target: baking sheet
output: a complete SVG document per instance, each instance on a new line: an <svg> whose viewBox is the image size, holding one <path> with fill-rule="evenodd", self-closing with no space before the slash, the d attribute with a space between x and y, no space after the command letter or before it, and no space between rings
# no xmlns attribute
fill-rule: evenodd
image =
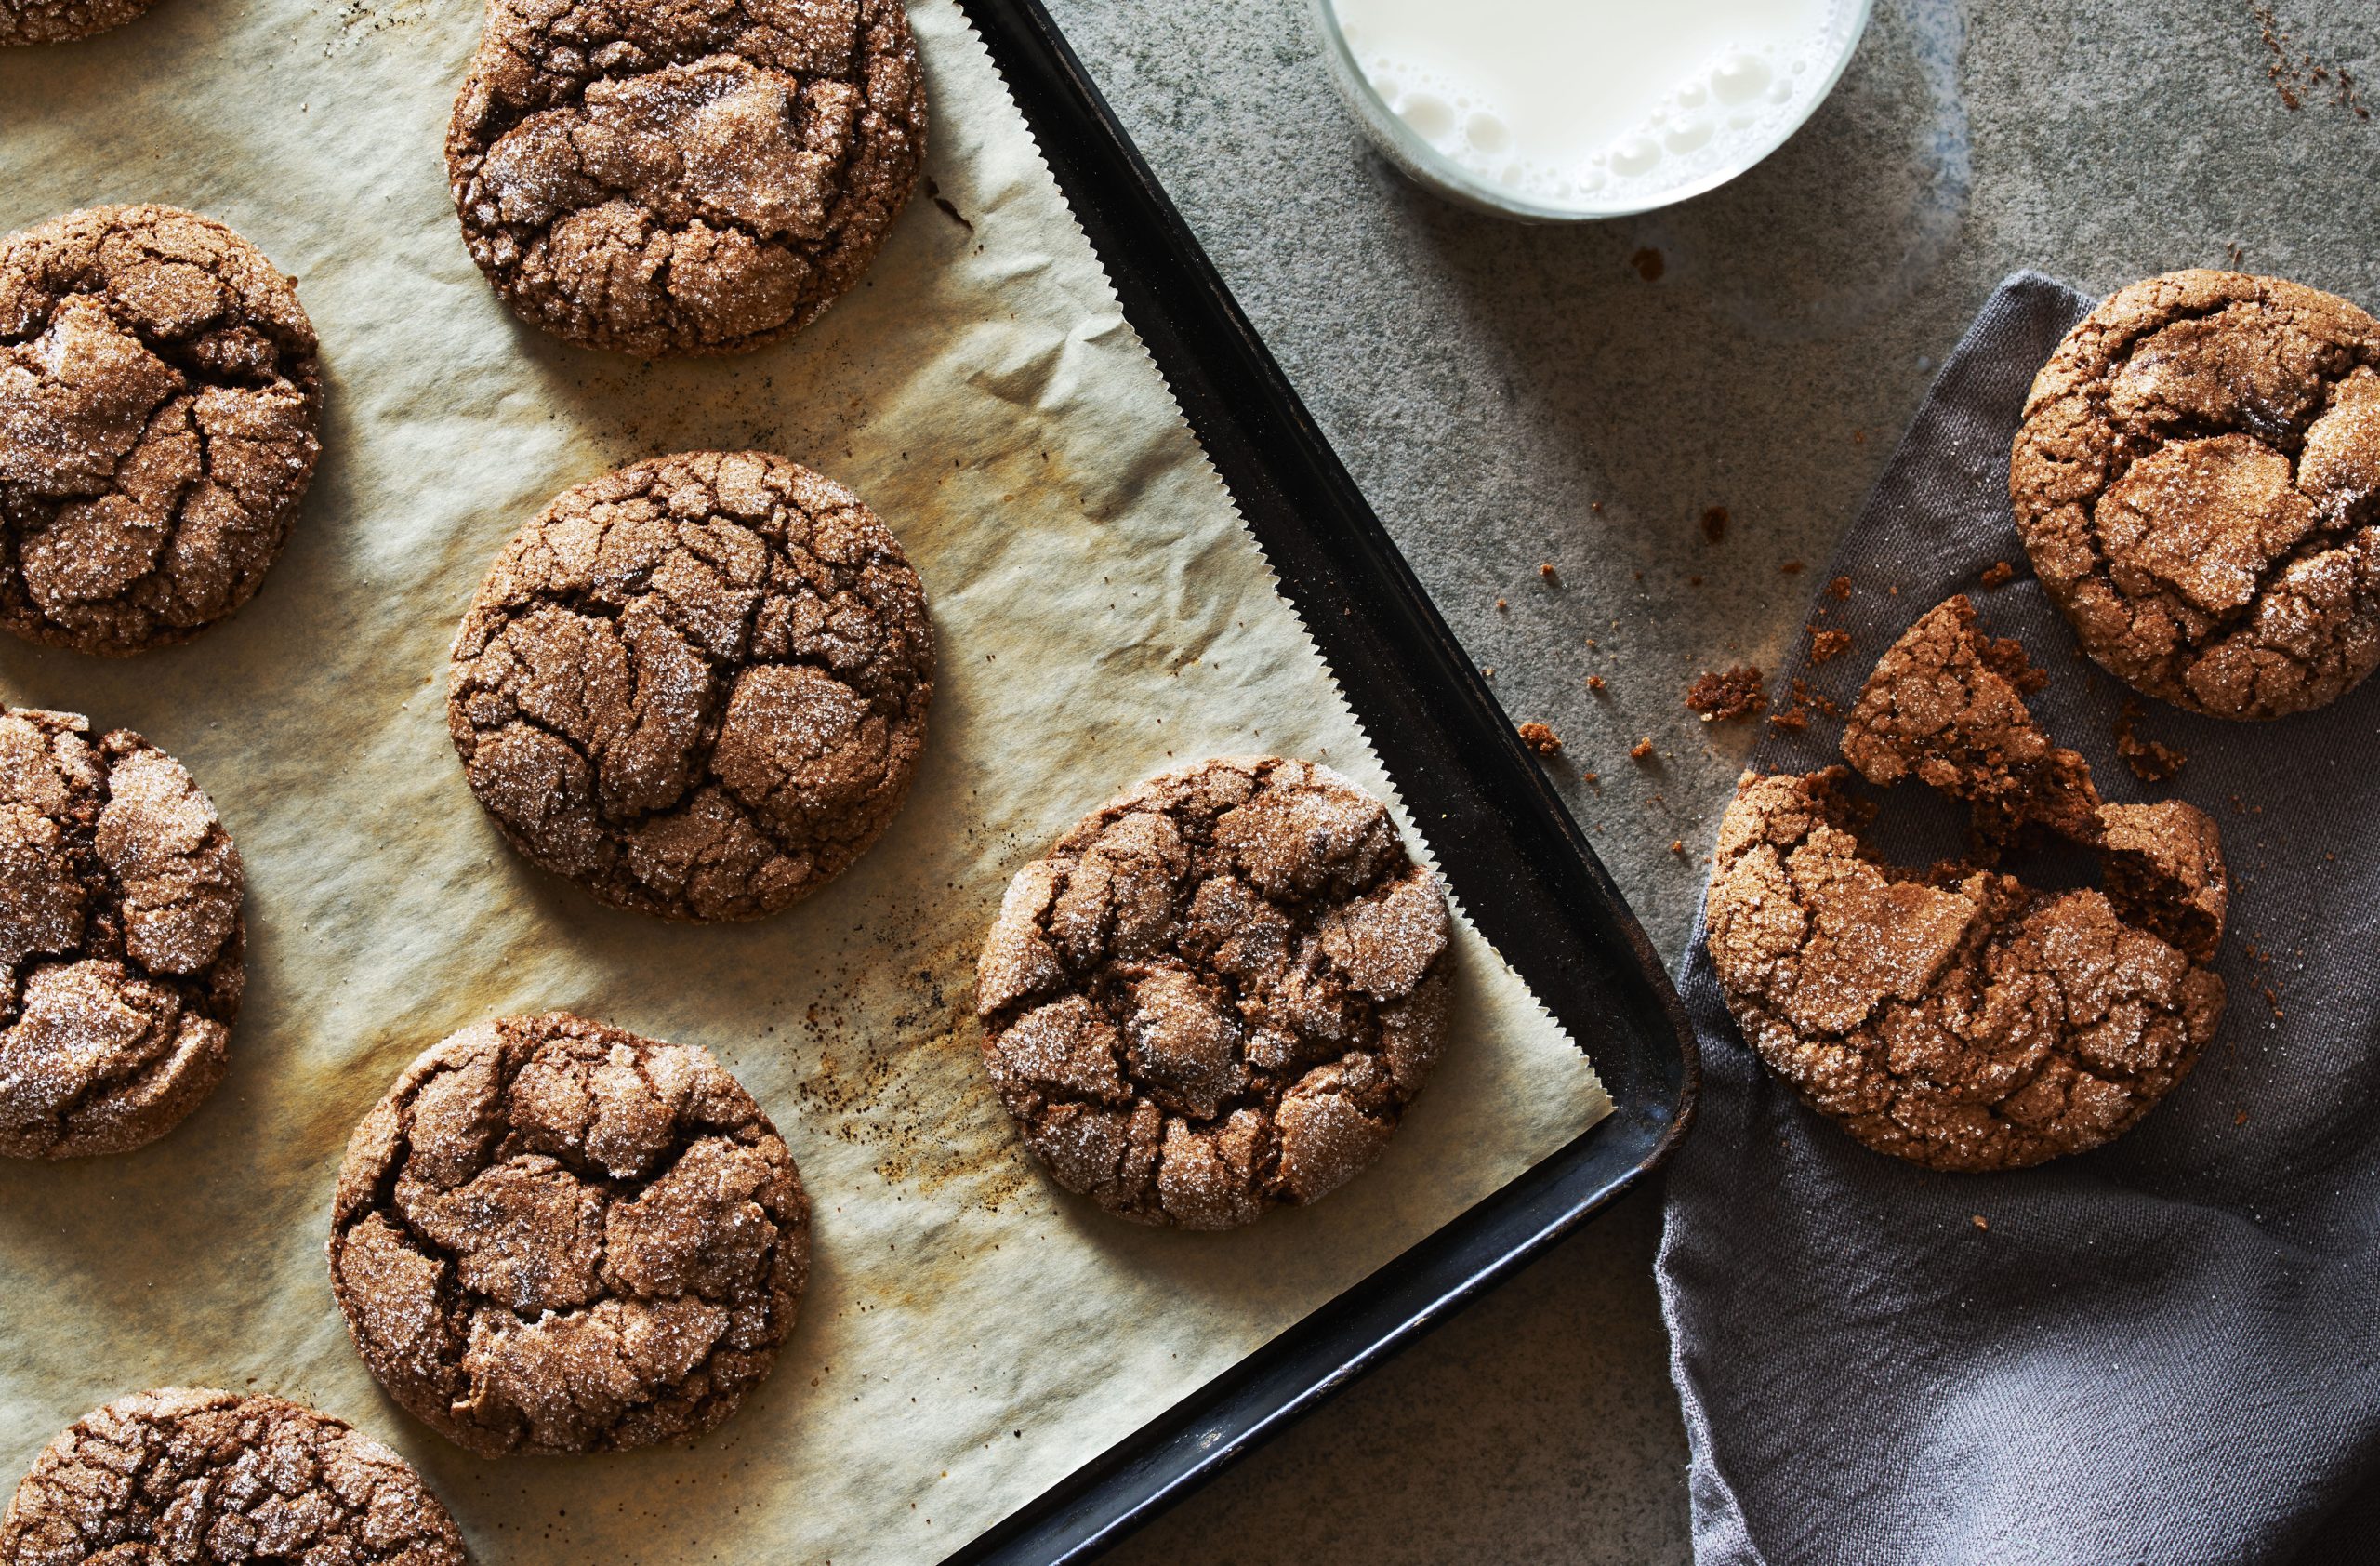
<svg viewBox="0 0 2380 1566"><path fill-rule="evenodd" d="M228 1083L181 1131L137 1156L61 1166L0 1164L0 1484L85 1408L144 1385L200 1383L282 1391L350 1418L418 1462L485 1562L933 1560L976 1533L1574 1135L1609 1108L1589 1064L1467 923L1459 925L1456 1029L1446 1060L1379 1165L1325 1202L1221 1237L1140 1230L1053 1190L1019 1148L980 1070L969 1002L973 949L1012 869L1113 789L1179 759L1259 750L1314 755L1386 794L1386 779L1127 324L990 63L950 0L913 6L934 111L929 172L948 210L920 192L869 279L796 341L747 358L651 365L573 349L511 321L464 253L443 181L442 129L480 21L465 3L168 0L147 20L85 46L0 55L0 229L100 201L165 200L226 219L294 274L323 338L328 391L323 469L288 551L245 611L192 645L118 664L0 645L0 697L139 728L184 760L212 794L248 862L251 984ZM673 448L754 445L782 451L856 487L902 537L932 593L943 662L926 758L904 814L852 872L786 916L747 927L681 928L609 910L516 860L471 802L443 728L444 647L490 556L555 489L627 461ZM776 1373L733 1422L696 1448L589 1459L479 1461L430 1436L379 1395L346 1340L321 1261L332 1178L348 1131L417 1050L475 1017L558 1005L713 1049L771 1110L800 1161L817 1213L812 1292Z"/></svg>

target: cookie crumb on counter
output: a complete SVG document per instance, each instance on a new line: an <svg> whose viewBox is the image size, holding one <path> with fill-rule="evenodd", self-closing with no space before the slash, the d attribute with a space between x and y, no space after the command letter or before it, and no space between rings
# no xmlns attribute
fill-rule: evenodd
<svg viewBox="0 0 2380 1566"><path fill-rule="evenodd" d="M1549 562L1541 562L1538 568L1540 577L1547 582L1558 582L1559 578L1554 565Z"/></svg>
<svg viewBox="0 0 2380 1566"><path fill-rule="evenodd" d="M1641 247L1633 254L1629 263L1642 280L1648 283L1659 280L1665 272L1665 259L1661 251L1651 247Z"/></svg>
<svg viewBox="0 0 2380 1566"><path fill-rule="evenodd" d="M1988 1231L1990 1228L1987 1218L1980 1214L1972 1215L1971 1222L1977 1230Z"/></svg>
<svg viewBox="0 0 2380 1566"><path fill-rule="evenodd" d="M1640 738L1631 749L1629 752L1631 758L1641 762L1650 759L1654 753L1654 747L1649 736Z"/></svg>
<svg viewBox="0 0 2380 1566"><path fill-rule="evenodd" d="M1602 676L1595 674L1590 674L1586 680L1587 688L1593 693L1603 693L1606 688L1606 683Z"/></svg>
<svg viewBox="0 0 2380 1566"><path fill-rule="evenodd" d="M1673 841L1669 846L1669 851L1673 855L1683 856L1686 852L1686 846L1682 839Z"/></svg>
<svg viewBox="0 0 2380 1566"><path fill-rule="evenodd" d="M1508 602L1503 598L1500 597L1495 600L1495 608L1499 611L1504 611L1508 609Z"/></svg>
<svg viewBox="0 0 2380 1566"><path fill-rule="evenodd" d="M1701 531L1707 542L1715 546L1723 540L1730 520L1727 509L1723 506L1711 506L1701 513L1700 524Z"/></svg>
<svg viewBox="0 0 2380 1566"><path fill-rule="evenodd" d="M2150 783L2168 781L2179 772L2188 758L2184 752L2136 734L2135 724L2146 712L2137 698L2126 698L2114 725L2114 744L2120 757L2136 776Z"/></svg>
<svg viewBox="0 0 2380 1566"><path fill-rule="evenodd" d="M2004 585L2013 579L2016 574L2015 569L2008 562L2002 560L1994 562L1982 572L1979 578L1980 585L1986 589L1995 589Z"/></svg>
<svg viewBox="0 0 2380 1566"><path fill-rule="evenodd" d="M1587 785L1595 785L1599 783L1599 773L1593 771L1583 771L1580 776L1580 782Z"/></svg>
<svg viewBox="0 0 2380 1566"><path fill-rule="evenodd" d="M1516 731L1520 738L1539 755L1550 757L1559 753L1563 748L1563 743L1556 734L1544 723L1529 722L1519 724Z"/></svg>
<svg viewBox="0 0 2380 1566"><path fill-rule="evenodd" d="M1755 666L1739 665L1720 672L1705 673L1694 681L1685 696L1686 706L1701 715L1703 722L1734 720L1760 712L1765 706L1763 671Z"/></svg>
<svg viewBox="0 0 2380 1566"><path fill-rule="evenodd" d="M1798 559L1791 559L1780 564L1780 575L1792 576L1800 574L1805 568L1805 563Z"/></svg>
<svg viewBox="0 0 2380 1566"><path fill-rule="evenodd" d="M1810 630L1811 641L1810 660L1813 664L1824 663L1848 650L1852 644L1853 639L1850 633L1840 630L1812 627Z"/></svg>

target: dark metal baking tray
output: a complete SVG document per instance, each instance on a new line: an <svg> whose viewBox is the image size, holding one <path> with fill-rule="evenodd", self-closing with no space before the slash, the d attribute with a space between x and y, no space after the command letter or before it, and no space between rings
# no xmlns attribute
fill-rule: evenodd
<svg viewBox="0 0 2380 1566"><path fill-rule="evenodd" d="M1512 1272L1662 1163L1690 1123L1699 1075L1695 1041L1667 974L1622 897L1039 0L959 0L982 34L1118 295L1435 851L1452 890L1485 934L1591 1055L1616 1104L1615 1113L948 1558L947 1566L1087 1561Z"/></svg>

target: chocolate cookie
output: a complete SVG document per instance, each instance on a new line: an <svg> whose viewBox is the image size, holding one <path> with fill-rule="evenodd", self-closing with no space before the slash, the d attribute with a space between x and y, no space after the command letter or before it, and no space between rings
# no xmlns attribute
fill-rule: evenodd
<svg viewBox="0 0 2380 1566"><path fill-rule="evenodd" d="M2097 662L2144 692L2213 717L2262 720L2307 710L2334 701L2380 666L2380 322L2344 299L2278 279L2196 270L2149 279L2116 293L2068 336L2033 384L2013 453L2010 487L2017 524L2039 577Z"/></svg>
<svg viewBox="0 0 2380 1566"><path fill-rule="evenodd" d="M83 38L121 26L143 14L156 0L0 0L0 46L60 43Z"/></svg>
<svg viewBox="0 0 2380 1566"><path fill-rule="evenodd" d="M580 344L648 355L736 352L759 346L803 327L865 272L908 198L923 160L927 116L922 75L906 13L894 0L491 0L485 33L456 106L446 143L450 181L470 254L522 318Z"/></svg>
<svg viewBox="0 0 2380 1566"><path fill-rule="evenodd" d="M1870 782L1887 787L1911 776L1974 807L1977 857L1990 858L2030 821L2084 842L2095 836L2099 801L2087 762L2078 752L2051 744L2025 706L2023 694L2038 689L2044 677L2031 668L2019 643L1981 634L1971 601L1959 594L1922 617L1880 659L1848 720L1842 742L1843 754Z"/></svg>
<svg viewBox="0 0 2380 1566"><path fill-rule="evenodd" d="M167 1134L216 1088L228 1064L228 1037L245 989L242 861L205 794L178 762L126 729L91 738L86 719L71 714L11 709L0 713L0 1157L61 1158L132 1150Z"/></svg>
<svg viewBox="0 0 2380 1566"><path fill-rule="evenodd" d="M1977 1172L2021 1167L2100 1146L2127 1130L2183 1078L2215 1030L2225 1001L2223 981L2205 965L2221 928L2225 882L2213 823L2187 803L2103 807L2106 889L2043 894L1988 869L1930 877L1877 861L1859 841L1860 806L1837 791L1846 776L1840 767L1801 777L1746 775L1723 821L1706 909L1710 956L1736 1022L1769 1068L1868 1147L1938 1170Z"/></svg>
<svg viewBox="0 0 2380 1566"><path fill-rule="evenodd" d="M64 215L0 241L0 624L31 641L116 657L186 640L242 606L281 550L316 464L321 392L314 335L290 280L223 224L168 206L104 206Z"/></svg>
<svg viewBox="0 0 2380 1566"><path fill-rule="evenodd" d="M1157 776L1102 805L1014 877L979 959L977 996L985 1060L1002 1101L1058 1183L1135 1222L1216 1230L1250 1223L1274 1204L1314 1202L1376 1159L1438 1056L1448 1016L1448 914L1434 876L1414 863L1384 805L1334 772L1299 760L1237 758L1205 762Z"/></svg>
<svg viewBox="0 0 2380 1566"><path fill-rule="evenodd" d="M449 726L474 792L521 853L618 907L694 921L747 919L775 911L816 890L870 845L900 806L922 747L935 657L922 586L892 535L850 491L780 457L695 452L642 463L564 491L498 555L456 639L450 672Z"/></svg>
<svg viewBox="0 0 2380 1566"><path fill-rule="evenodd" d="M663 1043L562 1013L474 1024L421 1055L353 1134L339 1174L328 1254L335 1294L364 1361L398 1402L450 1440L482 1455L614 1451L694 1439L723 1422L768 1373L793 1321L809 1267L809 1209L792 1160L768 1117L704 1049Z"/></svg>
<svg viewBox="0 0 2380 1566"><path fill-rule="evenodd" d="M165 1566L165 1562L254 1563L304 1562L352 1566L464 1566L468 1559L460 1533L445 1510L401 1457L341 1421L284 1399L202 1389L163 1389L128 1396L90 1413L45 1448L0 1521L0 1566Z"/></svg>

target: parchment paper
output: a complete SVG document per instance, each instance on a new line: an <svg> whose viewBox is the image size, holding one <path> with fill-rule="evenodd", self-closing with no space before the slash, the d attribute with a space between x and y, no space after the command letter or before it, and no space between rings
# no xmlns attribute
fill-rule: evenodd
<svg viewBox="0 0 2380 1566"><path fill-rule="evenodd" d="M422 1466L485 1562L925 1561L945 1554L1568 1139L1609 1108L1589 1064L1474 931L1460 933L1457 1031L1438 1073L1380 1164L1323 1203L1222 1237L1139 1230L1054 1191L1020 1149L980 1070L969 1002L974 949L1013 868L1110 791L1177 759L1258 750L1313 755L1386 794L1388 783L1107 288L989 60L948 0L916 5L933 105L930 174L956 217L919 193L869 280L796 341L746 359L651 365L572 348L512 322L466 256L443 179L442 130L480 22L466 0L166 0L151 17L90 44L0 56L0 229L101 201L163 200L224 219L294 274L323 338L329 390L322 471L286 553L239 617L188 646L116 664L0 642L0 696L139 729L185 761L214 797L248 865L251 986L224 1089L177 1134L136 1156L0 1172L0 1484L86 1408L151 1384L251 1386L307 1400L387 1439ZM517 860L471 801L443 726L444 649L492 553L554 490L634 458L689 446L777 449L855 486L904 539L932 594L943 662L925 763L904 814L852 872L790 913L752 926L685 928L612 911ZM348 1132L416 1051L476 1017L560 1006L713 1049L774 1113L816 1205L816 1267L800 1321L772 1380L700 1447L601 1459L481 1461L443 1443L378 1394L345 1337L322 1261L332 1179Z"/></svg>

